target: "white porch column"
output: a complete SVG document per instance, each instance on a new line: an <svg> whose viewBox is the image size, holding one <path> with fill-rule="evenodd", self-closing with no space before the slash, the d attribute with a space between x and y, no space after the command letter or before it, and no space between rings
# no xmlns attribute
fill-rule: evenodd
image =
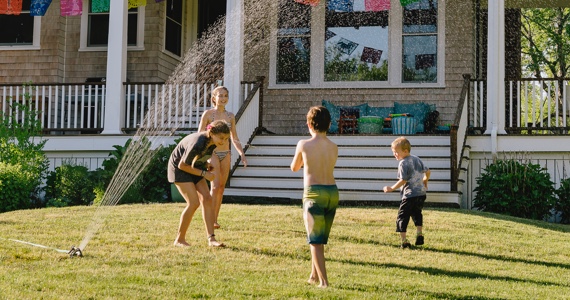
<svg viewBox="0 0 570 300"><path fill-rule="evenodd" d="M229 105L228 110L236 114L241 106L240 100L241 88L241 82L243 78L243 46L244 16L244 5L243 0L227 0L226 5L226 19L225 42L224 73L224 85L229 89Z"/></svg>
<svg viewBox="0 0 570 300"><path fill-rule="evenodd" d="M110 1L109 32L107 58L106 88L106 100L104 120L104 130L101 134L122 134L121 128L124 124L125 112L125 89L123 84L126 80L127 36L127 14L128 10L127 5L128 1L123 0L121 1Z"/></svg>
<svg viewBox="0 0 570 300"><path fill-rule="evenodd" d="M506 134L505 127L505 84L504 80L505 76L505 60L504 55L505 51L504 18L504 0L488 1L488 21L487 70L487 121L485 134L491 134L493 139L498 134ZM497 150L494 146L493 153ZM496 145L496 142L492 144Z"/></svg>

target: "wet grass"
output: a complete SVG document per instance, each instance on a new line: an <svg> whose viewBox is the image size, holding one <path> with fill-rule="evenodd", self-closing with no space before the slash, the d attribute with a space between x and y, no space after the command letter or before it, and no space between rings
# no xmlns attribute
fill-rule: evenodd
<svg viewBox="0 0 570 300"><path fill-rule="evenodd" d="M403 250L399 248L399 237L395 232L396 208L376 207L340 207L326 251L330 288L322 289L306 284L310 270L310 258L305 239L300 205L259 205L225 204L222 209L220 221L223 227L216 232L218 238L229 246L223 249L208 248L201 216L196 214L187 235L192 247L180 248L171 245L175 235L182 204L157 204L153 205L120 205L112 208L102 227L84 249L84 257L71 258L63 253L9 240L14 239L64 250L68 250L82 240L95 212L93 207L54 208L18 211L0 214L0 299L186 299L190 298L217 299L269 298L274 299L404 299L570 299L570 226L453 209L429 208L425 210L426 246Z"/></svg>

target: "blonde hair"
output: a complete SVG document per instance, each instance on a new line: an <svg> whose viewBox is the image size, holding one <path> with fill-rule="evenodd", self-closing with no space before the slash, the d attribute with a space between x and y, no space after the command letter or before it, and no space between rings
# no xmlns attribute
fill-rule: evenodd
<svg viewBox="0 0 570 300"><path fill-rule="evenodd" d="M225 90L229 95L229 90L224 86L219 86L215 88L211 91L211 99L214 104L217 105L217 102L214 101L215 97L221 92L219 91Z"/></svg>
<svg viewBox="0 0 570 300"><path fill-rule="evenodd" d="M411 145L409 141L410 140L402 136L397 138L392 142L391 147L394 148L400 147L401 150L407 150L409 153L411 150Z"/></svg>

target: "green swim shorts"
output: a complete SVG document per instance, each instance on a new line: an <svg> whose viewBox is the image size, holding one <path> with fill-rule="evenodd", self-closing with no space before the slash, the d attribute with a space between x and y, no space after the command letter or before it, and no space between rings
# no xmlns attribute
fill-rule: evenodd
<svg viewBox="0 0 570 300"><path fill-rule="evenodd" d="M330 232L335 215L339 200L339 193L336 185L312 185L304 188L303 201L303 206L305 226L307 231L307 240L309 244L327 244Z"/></svg>

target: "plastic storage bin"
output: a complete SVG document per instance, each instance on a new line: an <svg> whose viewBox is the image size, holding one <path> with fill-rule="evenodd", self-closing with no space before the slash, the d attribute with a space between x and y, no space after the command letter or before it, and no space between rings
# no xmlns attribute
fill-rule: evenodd
<svg viewBox="0 0 570 300"><path fill-rule="evenodd" d="M374 116L365 116L358 119L358 123L359 133L368 134L381 134L382 132L383 122L384 122L383 118Z"/></svg>
<svg viewBox="0 0 570 300"><path fill-rule="evenodd" d="M413 117L394 117L396 118L392 118L392 126L393 134L396 135L408 135L415 134L416 132L416 127L417 119Z"/></svg>

